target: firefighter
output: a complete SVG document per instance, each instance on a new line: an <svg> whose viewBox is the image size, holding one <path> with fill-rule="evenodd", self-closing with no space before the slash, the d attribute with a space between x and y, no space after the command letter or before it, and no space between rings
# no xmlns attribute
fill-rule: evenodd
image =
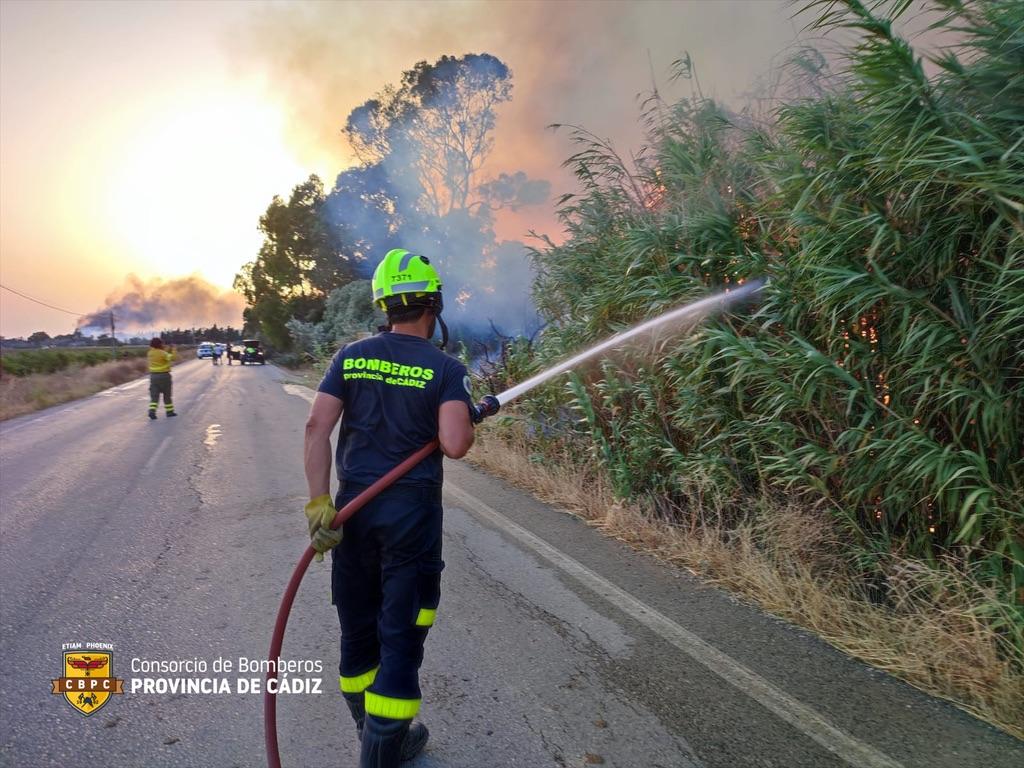
<svg viewBox="0 0 1024 768"><path fill-rule="evenodd" d="M429 736L425 725L413 721L422 703L418 675L424 642L438 610L441 572L442 458L461 458L473 443L472 407L466 366L429 342L438 323L446 343L440 276L426 257L399 249L389 251L373 275L373 301L387 313L389 324L385 332L347 345L337 353L316 394L305 430L305 468L311 501L305 507L313 548L322 553L332 548L332 594L341 627L340 686L361 738L361 767L389 768L420 753ZM438 438L440 448L358 512L337 531L329 529L335 511L423 445ZM331 432L340 417L341 423L335 461L341 487L333 504L330 495Z"/></svg>
<svg viewBox="0 0 1024 768"><path fill-rule="evenodd" d="M160 397L162 393L167 417L176 417L172 400L172 383L170 370L172 363L176 357L176 352L173 346L165 350L164 342L159 338L155 337L151 340L148 352L148 364L150 375L150 399L148 415L150 419L155 420Z"/></svg>

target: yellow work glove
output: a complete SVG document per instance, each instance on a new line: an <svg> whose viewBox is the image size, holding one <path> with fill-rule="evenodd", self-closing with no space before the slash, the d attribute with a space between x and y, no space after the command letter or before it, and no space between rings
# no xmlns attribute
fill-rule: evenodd
<svg viewBox="0 0 1024 768"><path fill-rule="evenodd" d="M330 495L324 494L313 499L305 505L304 511L307 518L309 534L311 538L311 545L316 552L316 561L322 561L325 552L337 546L342 540L343 534L342 529L333 530L329 527L337 513Z"/></svg>

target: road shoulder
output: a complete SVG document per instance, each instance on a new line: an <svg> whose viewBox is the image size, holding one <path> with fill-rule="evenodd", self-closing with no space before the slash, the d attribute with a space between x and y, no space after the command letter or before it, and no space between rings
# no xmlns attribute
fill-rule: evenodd
<svg viewBox="0 0 1024 768"><path fill-rule="evenodd" d="M696 579L691 574L665 565L599 533L574 516L554 510L531 495L462 462L446 462L446 481L451 488L485 500L488 506L663 615L813 711L842 732L905 765L1018 765L1024 758L1024 744L948 704L924 694L889 675L846 656L807 631L795 627Z"/></svg>

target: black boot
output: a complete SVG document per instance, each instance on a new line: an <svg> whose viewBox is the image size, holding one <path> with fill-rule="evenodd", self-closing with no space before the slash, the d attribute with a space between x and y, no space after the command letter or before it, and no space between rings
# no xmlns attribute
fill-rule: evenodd
<svg viewBox="0 0 1024 768"><path fill-rule="evenodd" d="M410 720L394 720L370 716L365 719L360 758L360 768L398 768L402 755L402 747L410 725Z"/></svg>
<svg viewBox="0 0 1024 768"><path fill-rule="evenodd" d="M413 722L406 733L402 745L400 758L402 763L411 760L423 749L429 738L429 731L422 723ZM362 693L356 694L342 693L345 699L356 726L358 738L362 741L366 716L364 702L364 697Z"/></svg>
<svg viewBox="0 0 1024 768"><path fill-rule="evenodd" d="M429 732L425 725L419 722L412 722L409 727L402 744L401 753L401 762L409 761L416 757L422 750L428 741L429 736Z"/></svg>
<svg viewBox="0 0 1024 768"><path fill-rule="evenodd" d="M343 693L343 696L349 709L356 726L357 734L360 741L362 740L365 718L364 693L359 693Z"/></svg>

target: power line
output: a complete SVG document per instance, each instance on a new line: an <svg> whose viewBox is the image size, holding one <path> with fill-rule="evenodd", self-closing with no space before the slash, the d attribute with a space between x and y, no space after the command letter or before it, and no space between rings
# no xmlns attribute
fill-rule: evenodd
<svg viewBox="0 0 1024 768"><path fill-rule="evenodd" d="M0 284L0 288L1 288L40 305L72 315L80 317L93 313L76 312L68 310L40 300L4 285Z"/></svg>

